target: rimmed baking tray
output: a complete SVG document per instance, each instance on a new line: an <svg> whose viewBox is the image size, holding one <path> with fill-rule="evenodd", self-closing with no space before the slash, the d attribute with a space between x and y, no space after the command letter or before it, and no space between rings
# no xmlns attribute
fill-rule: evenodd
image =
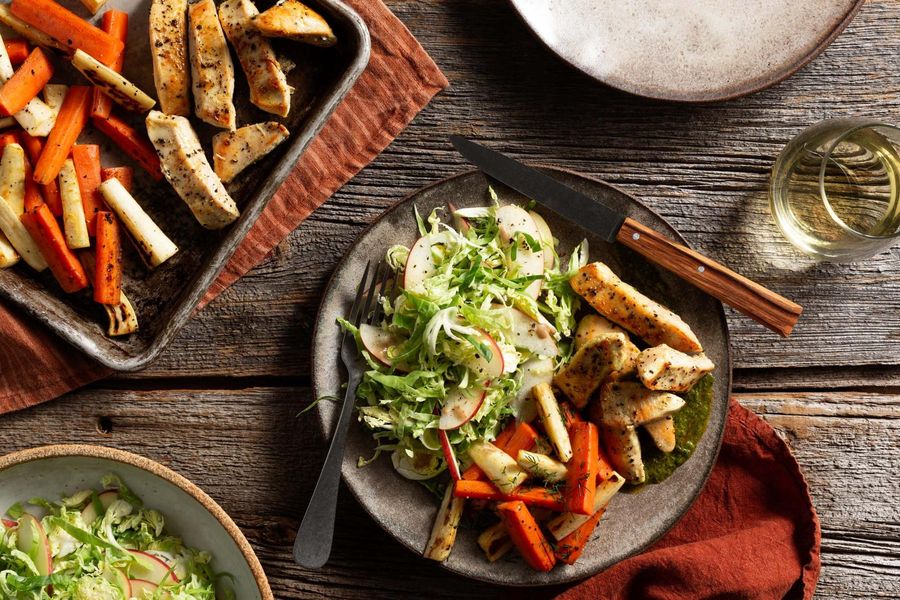
<svg viewBox="0 0 900 600"><path fill-rule="evenodd" d="M101 306L93 302L89 292L65 295L49 273L38 274L22 264L0 272L0 296L15 304L84 353L113 369L125 371L139 370L155 359L181 328L300 157L368 64L371 46L368 30L361 17L340 0L315 0L308 3L323 14L335 30L339 43L333 48L318 48L285 40L274 40L276 52L295 65L288 75L288 81L295 89L292 112L283 122L291 132L290 139L227 187L242 211L239 221L219 232L202 229L166 181L155 182L99 133L86 131L79 143L100 143L104 166L135 166L134 196L180 249L177 255L153 271L146 269L135 252L126 245L124 288L139 316L140 332L126 337L111 338L106 335L107 319ZM104 9L115 8L128 12L131 18L124 75L150 94L155 91L150 57L148 27L149 0L111 0ZM235 60L237 70L235 100L240 125L278 119L250 105L248 84ZM203 125L191 118L209 156L211 137L220 130ZM61 4L80 15L88 15L77 0L61 0ZM256 2L261 10L274 3L270 0ZM57 61L58 73L71 71ZM72 73L70 83L78 83L78 73ZM3 36L17 37L2 28ZM131 121L139 126L140 116Z"/></svg>

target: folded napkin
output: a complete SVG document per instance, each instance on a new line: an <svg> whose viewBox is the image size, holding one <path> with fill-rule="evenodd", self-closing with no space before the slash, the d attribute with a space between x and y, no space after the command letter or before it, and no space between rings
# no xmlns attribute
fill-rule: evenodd
<svg viewBox="0 0 900 600"><path fill-rule="evenodd" d="M372 39L372 53L369 65L354 87L301 158L293 172L269 204L203 300L203 306L257 264L313 211L380 153L439 91L449 84L445 77L412 35L380 0L346 0L366 22ZM15 309L0 305L0 414L34 405L106 376L111 372L72 350L69 346Z"/></svg>
<svg viewBox="0 0 900 600"><path fill-rule="evenodd" d="M706 486L685 516L659 541L643 553L623 561L594 577L570 588L557 596L561 600L651 599L655 600L752 599L812 598L820 570L821 531L805 480L787 445L765 421L733 400L720 454Z"/></svg>

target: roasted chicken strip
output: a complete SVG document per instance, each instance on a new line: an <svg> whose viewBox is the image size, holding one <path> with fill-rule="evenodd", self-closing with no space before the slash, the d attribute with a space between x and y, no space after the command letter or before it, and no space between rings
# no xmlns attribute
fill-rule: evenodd
<svg viewBox="0 0 900 600"><path fill-rule="evenodd" d="M153 0L150 9L149 25L150 45L155 85L162 113L173 115L190 116L190 73L188 65L187 26L187 0Z"/></svg>
<svg viewBox="0 0 900 600"><path fill-rule="evenodd" d="M246 126L230 132L223 132L216 135L213 140L214 168L217 175L226 183L230 182L247 167L264 157L288 137L289 131L281 124L274 122L269 122Z"/></svg>
<svg viewBox="0 0 900 600"><path fill-rule="evenodd" d="M235 82L234 68L225 36L218 18L214 0L201 0L189 6L189 44L193 92L196 116L214 126L233 130L236 126L236 111L233 101Z"/></svg>

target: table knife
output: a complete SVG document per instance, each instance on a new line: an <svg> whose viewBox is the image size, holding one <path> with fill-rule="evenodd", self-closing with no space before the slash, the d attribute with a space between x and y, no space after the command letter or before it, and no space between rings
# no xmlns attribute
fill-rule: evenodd
<svg viewBox="0 0 900 600"><path fill-rule="evenodd" d="M734 272L715 261L681 245L648 227L528 166L497 152L459 136L451 136L451 143L461 155L488 175L579 226L600 236L610 243L619 243L637 252L650 261L670 271L703 291L783 336L789 336L803 309L797 304Z"/></svg>

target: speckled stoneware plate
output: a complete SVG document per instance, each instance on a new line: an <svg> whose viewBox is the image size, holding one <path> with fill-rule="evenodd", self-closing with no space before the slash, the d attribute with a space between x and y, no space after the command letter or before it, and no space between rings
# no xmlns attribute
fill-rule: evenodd
<svg viewBox="0 0 900 600"><path fill-rule="evenodd" d="M827 47L846 28L865 0L817 0L813 2L792 0L630 0L510 0L527 25L546 46L564 60L590 76L613 87L641 96L684 102L709 102L734 98L767 88L783 80L804 66Z"/></svg>
<svg viewBox="0 0 900 600"><path fill-rule="evenodd" d="M109 368L126 371L141 369L154 360L182 327L304 151L368 64L370 49L369 33L363 20L340 0L309 0L310 5L321 12L334 29L339 41L334 48L319 48L286 40L273 40L275 51L298 65L288 73L288 82L295 88L290 115L282 121L292 133L287 141L226 186L242 212L239 221L219 231L204 230L166 181L155 182L105 137L89 126L79 142L100 144L104 166L135 166L134 195L147 212L180 249L172 259L149 272L129 244L125 244L125 269L123 286L138 314L141 331L130 336L111 338L106 335L108 320L101 306L93 302L90 292L68 295L63 293L48 272L38 274L22 264L0 272L0 300L14 302L64 339ZM109 0L93 19L96 23L108 8L129 12L129 27L124 75L145 91L156 98L149 48L148 17L151 0ZM250 105L248 84L236 61L235 101L239 126L279 119ZM54 81L85 84L82 77L57 57ZM191 118L211 162L211 138L220 130ZM78 0L60 0L61 4L86 19L90 15ZM142 117L115 109L137 128L142 128ZM257 0L260 10L274 4L274 0ZM8 31L0 26L0 34L7 38Z"/></svg>
<svg viewBox="0 0 900 600"><path fill-rule="evenodd" d="M668 530L688 508L702 488L717 456L727 412L731 378L728 332L722 305L669 273L654 266L627 249L607 243L550 212L537 208L558 238L563 256L585 237L590 242L590 259L605 261L626 280L679 313L694 330L717 367L712 411L707 430L693 456L662 484L649 486L639 493L616 496L580 560L574 566L561 565L548 574L532 571L513 552L494 564L488 562L475 542L479 531L464 522L446 568L461 575L504 585L539 585L560 583L583 578L598 572L647 546ZM394 243L412 244L417 237L413 206L423 215L450 202L459 207L486 205L488 180L480 171L455 176L420 190L385 213L356 242L337 269L323 297L313 342L313 381L316 397L341 396L341 384L346 379L338 357L339 331L334 319L347 314L366 262L379 257ZM371 457L375 443L361 424L353 423L349 435L343 467L344 479L365 510L389 533L415 553L423 552L437 511L437 500L419 484L404 479L395 472L387 455L365 468L356 468L358 456ZM683 238L661 218L632 197L605 183L559 169L544 169L552 177L684 243ZM337 404L323 401L316 406L323 428L329 432L337 418ZM525 199L504 186L494 184L502 203L521 202Z"/></svg>
<svg viewBox="0 0 900 600"><path fill-rule="evenodd" d="M54 445L19 451L0 457L0 513L15 503L38 497L54 500L62 494L71 494L83 489L98 487L103 476L114 472L149 506L162 512L169 532L180 537L191 547L207 550L213 555L213 570L233 574L232 589L239 600L275 600L261 565L250 545L237 526L218 504L191 482L169 469L149 459L130 453L106 447L83 445Z"/></svg>

